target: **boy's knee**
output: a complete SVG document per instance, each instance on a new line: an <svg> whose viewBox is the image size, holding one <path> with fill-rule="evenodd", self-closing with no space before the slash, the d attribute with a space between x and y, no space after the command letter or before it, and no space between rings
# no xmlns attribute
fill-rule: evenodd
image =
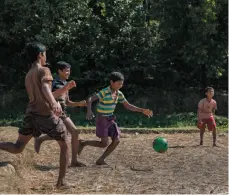
<svg viewBox="0 0 229 195"><path fill-rule="evenodd" d="M67 129L70 134L73 135L77 136L81 133L80 132L78 129L71 127L73 128L69 128Z"/></svg>
<svg viewBox="0 0 229 195"><path fill-rule="evenodd" d="M16 142L15 145L15 153L18 154L16 153L20 153L24 150L25 146L24 143L20 142Z"/></svg>
<svg viewBox="0 0 229 195"><path fill-rule="evenodd" d="M120 142L121 141L117 138L111 141L116 145L118 145Z"/></svg>
<svg viewBox="0 0 229 195"><path fill-rule="evenodd" d="M205 128L201 128L200 131L201 132L205 132Z"/></svg>
<svg viewBox="0 0 229 195"><path fill-rule="evenodd" d="M74 127L73 132L74 134L78 136L80 134L80 130L79 130L75 128Z"/></svg>
<svg viewBox="0 0 229 195"><path fill-rule="evenodd" d="M68 140L63 140L65 141L59 141L59 143L61 151L68 151L69 147L67 141Z"/></svg>
<svg viewBox="0 0 229 195"><path fill-rule="evenodd" d="M101 140L101 142L100 143L102 148L104 148L108 146L109 144L109 140L108 139L106 140Z"/></svg>

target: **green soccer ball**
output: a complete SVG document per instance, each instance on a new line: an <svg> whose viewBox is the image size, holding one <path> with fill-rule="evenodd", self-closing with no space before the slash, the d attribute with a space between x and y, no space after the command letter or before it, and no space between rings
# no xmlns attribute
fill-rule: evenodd
<svg viewBox="0 0 229 195"><path fill-rule="evenodd" d="M159 153L163 153L167 151L168 147L168 144L167 139L166 139L162 137L159 137L155 138L152 145L154 150Z"/></svg>

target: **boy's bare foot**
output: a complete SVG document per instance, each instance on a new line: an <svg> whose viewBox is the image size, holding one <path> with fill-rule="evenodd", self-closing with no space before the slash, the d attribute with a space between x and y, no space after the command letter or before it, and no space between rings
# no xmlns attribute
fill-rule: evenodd
<svg viewBox="0 0 229 195"><path fill-rule="evenodd" d="M78 154L79 156L81 154L83 149L85 146L82 141L83 140L79 140Z"/></svg>
<svg viewBox="0 0 229 195"><path fill-rule="evenodd" d="M36 153L39 153L40 148L41 144L39 140L39 138L35 138L34 141L34 148Z"/></svg>
<svg viewBox="0 0 229 195"><path fill-rule="evenodd" d="M218 146L214 143L213 142L213 147L217 147Z"/></svg>
<svg viewBox="0 0 229 195"><path fill-rule="evenodd" d="M96 165L107 165L107 163L103 160L105 159L99 159L96 161Z"/></svg>
<svg viewBox="0 0 229 195"><path fill-rule="evenodd" d="M203 141L200 141L200 145L203 145Z"/></svg>
<svg viewBox="0 0 229 195"><path fill-rule="evenodd" d="M65 183L57 183L56 185L56 189L63 190L64 189L68 189L76 187L75 186L71 184Z"/></svg>
<svg viewBox="0 0 229 195"><path fill-rule="evenodd" d="M85 164L78 161L74 162L72 162L70 166L71 167L85 167L86 165Z"/></svg>

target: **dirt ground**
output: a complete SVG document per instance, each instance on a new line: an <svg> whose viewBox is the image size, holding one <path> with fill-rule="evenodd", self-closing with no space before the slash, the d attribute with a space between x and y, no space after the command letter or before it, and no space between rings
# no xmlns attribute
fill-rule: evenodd
<svg viewBox="0 0 229 195"><path fill-rule="evenodd" d="M104 193L113 194L133 193L148 194L194 194L199 193L203 194L228 193L228 139L227 134L218 136L218 143L219 147L212 147L212 138L210 133L205 132L204 146L197 146L199 139L199 134L141 134L137 135L133 134L124 134L121 139L121 142L117 149L107 160L108 165L104 166L96 166L95 161L103 151L102 149L87 147L83 151L79 159L87 164L87 167L79 168L69 168L67 173L66 180L75 186L67 190L55 190L54 188L58 173L59 148L55 141L48 141L42 145L41 150L39 155L34 153L33 146L33 141L32 139L22 154L15 155L0 151L1 160L2 166L6 162L12 164L16 170L15 174L0 177L0 193L64 193L68 194L83 193L103 194ZM162 136L168 139L169 147L167 152L163 154L156 153L152 148L152 140L157 136ZM15 141L17 137L17 133L16 128L9 127L7 128L0 128L0 141ZM81 134L81 138L88 139L96 139L95 135L91 134Z"/></svg>

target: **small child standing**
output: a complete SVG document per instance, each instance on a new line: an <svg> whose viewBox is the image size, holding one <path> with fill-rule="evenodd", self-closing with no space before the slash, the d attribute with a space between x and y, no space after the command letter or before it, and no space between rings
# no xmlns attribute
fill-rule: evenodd
<svg viewBox="0 0 229 195"><path fill-rule="evenodd" d="M206 126L207 125L209 131L212 131L213 139L213 146L216 146L216 123L214 117L215 110L217 109L217 104L215 100L213 99L214 93L214 89L211 87L207 87L205 90L205 92L206 98L201 99L198 104L198 127L200 130L200 145L203 145L203 138Z"/></svg>

